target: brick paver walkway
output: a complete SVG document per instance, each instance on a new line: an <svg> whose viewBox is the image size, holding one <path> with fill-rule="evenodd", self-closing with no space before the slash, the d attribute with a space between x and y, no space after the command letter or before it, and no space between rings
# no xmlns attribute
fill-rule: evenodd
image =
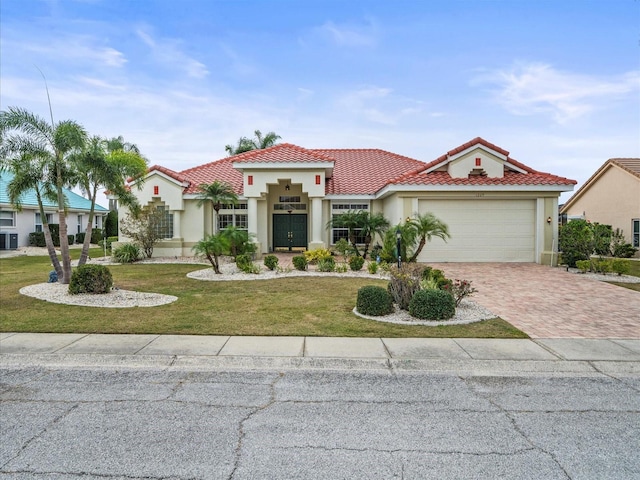
<svg viewBox="0 0 640 480"><path fill-rule="evenodd" d="M510 263L449 263L429 265L444 270L446 277L472 280L478 292L471 298L534 338L640 338L640 292L594 280L556 268L534 264Z"/></svg>

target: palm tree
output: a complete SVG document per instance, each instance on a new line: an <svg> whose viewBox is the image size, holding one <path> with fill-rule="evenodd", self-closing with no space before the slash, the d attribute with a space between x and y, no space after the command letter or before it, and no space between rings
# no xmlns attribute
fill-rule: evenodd
<svg viewBox="0 0 640 480"><path fill-rule="evenodd" d="M264 137L259 129L254 131L255 138L251 139L246 137L240 137L236 147L229 145L225 145L225 150L231 155L235 155L249 151L268 148L277 144L277 141L282 138L274 132L268 132Z"/></svg>
<svg viewBox="0 0 640 480"><path fill-rule="evenodd" d="M370 214L364 210L361 215L361 234L364 238L365 244L362 257L366 259L369 248L375 236L378 235L382 236L389 227L390 223L381 212Z"/></svg>
<svg viewBox="0 0 640 480"><path fill-rule="evenodd" d="M407 224L414 234L416 239L419 239L417 248L408 261L410 262L414 262L420 254L427 241L430 241L434 237L438 237L445 241L450 237L448 225L437 218L433 213L428 212L424 214L416 214L416 218L409 219Z"/></svg>
<svg viewBox="0 0 640 480"><path fill-rule="evenodd" d="M88 257L93 225L93 221L98 190L103 187L117 195L120 203L131 206L135 198L130 192L124 188L125 180L130 177L139 178L143 176L147 169L147 160L141 156L136 146L125 143L123 138L119 137L108 140L95 136L91 137L82 151L73 154L68 158L74 167L74 177L71 182L78 185L91 202L87 226L82 250L78 265L84 265Z"/></svg>
<svg viewBox="0 0 640 480"><path fill-rule="evenodd" d="M219 256L223 255L224 253L229 247L228 243L224 237L220 234L207 236L191 248L196 254L205 256L210 262L216 274L221 274L219 266Z"/></svg>
<svg viewBox="0 0 640 480"><path fill-rule="evenodd" d="M28 111L20 108L11 107L6 111L0 112L0 137L2 141L2 146L0 150L0 161L18 156L26 155L31 158L38 158L42 160L52 175L52 182L55 189L58 208L60 244L62 262L62 284L69 284L71 276L71 262L69 249L64 188L68 182L70 174L67 158L70 153L83 147L87 136L86 132L83 127L74 121L68 120L55 123L52 115L51 124Z"/></svg>
<svg viewBox="0 0 640 480"><path fill-rule="evenodd" d="M200 207L204 204L210 202L212 205L215 213L213 230L215 233L218 229L217 223L219 211L223 204L236 204L238 201L238 196L234 191L232 186L226 182L216 180L209 184L203 183L198 186L199 195L198 196L198 207Z"/></svg>
<svg viewBox="0 0 640 480"><path fill-rule="evenodd" d="M357 246L357 238L358 236L356 230L363 228L363 212L361 211L350 210L334 216L334 218L327 223L327 229L336 228L346 228L348 231L348 240L352 244L356 256L361 256Z"/></svg>
<svg viewBox="0 0 640 480"><path fill-rule="evenodd" d="M54 202L57 198L50 182L43 181L46 173L46 168L42 161L24 155L8 160L6 167L13 175L12 179L8 182L7 191L10 203L20 212L22 209L22 197L26 192L31 191L35 193L42 224L43 232L48 253L52 264L59 278L62 278L62 269L55 248L46 214L44 210L43 197Z"/></svg>

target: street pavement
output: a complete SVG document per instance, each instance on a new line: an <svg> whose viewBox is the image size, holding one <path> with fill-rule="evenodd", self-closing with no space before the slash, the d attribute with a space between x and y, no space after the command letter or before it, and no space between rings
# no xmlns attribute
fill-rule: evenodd
<svg viewBox="0 0 640 480"><path fill-rule="evenodd" d="M640 339L467 339L271 337L1 333L0 344L0 480L53 479L167 480L250 479L640 479Z"/></svg>

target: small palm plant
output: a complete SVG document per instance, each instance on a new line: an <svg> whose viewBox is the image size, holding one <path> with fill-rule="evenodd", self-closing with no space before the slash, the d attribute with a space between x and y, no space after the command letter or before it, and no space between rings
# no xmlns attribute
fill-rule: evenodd
<svg viewBox="0 0 640 480"><path fill-rule="evenodd" d="M219 258L229 248L227 239L219 233L215 235L209 235L192 247L192 250L198 255L205 256L212 266L216 274L221 274Z"/></svg>
<svg viewBox="0 0 640 480"><path fill-rule="evenodd" d="M210 202L212 204L214 212L214 226L213 231L217 233L218 214L223 204L231 204L235 205L238 201L238 196L234 191L232 186L226 182L216 180L209 184L203 183L198 186L198 207Z"/></svg>

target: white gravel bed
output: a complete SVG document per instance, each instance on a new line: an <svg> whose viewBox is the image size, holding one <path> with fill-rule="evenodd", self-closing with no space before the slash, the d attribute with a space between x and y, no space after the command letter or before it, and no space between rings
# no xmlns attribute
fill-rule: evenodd
<svg viewBox="0 0 640 480"><path fill-rule="evenodd" d="M614 273L606 274L607 275L590 272L582 273L579 269L573 268L569 268L568 273L576 274L582 277L591 279L599 281L609 282L630 283L640 283L640 277L631 276L627 275L619 275ZM566 266L562 268L566 270Z"/></svg>
<svg viewBox="0 0 640 480"><path fill-rule="evenodd" d="M21 294L54 303L82 306L110 308L149 307L164 305L171 303L177 300L176 296L116 289L112 289L109 293L103 294L82 294L72 295L68 293L68 285L57 283L42 283L24 287L19 290Z"/></svg>
<svg viewBox="0 0 640 480"><path fill-rule="evenodd" d="M468 324L495 318L498 316L469 299L463 299L460 304L456 309L456 313L451 319L439 321L423 321L410 316L408 312L395 307L395 312L385 316L369 316L361 314L354 307L353 313L362 318L381 322L405 325L440 326L443 325L457 325Z"/></svg>
<svg viewBox="0 0 640 480"><path fill-rule="evenodd" d="M277 270L272 271L262 267L259 274L245 273L238 269L235 263L220 264L221 274L216 274L212 267L188 273L187 277L199 280L208 281L266 280L273 279L293 277L307 277L314 276L319 277L324 276L365 278L378 279L387 279L388 277L383 274L371 274L364 270L358 271L348 271L343 273L333 272L320 272L313 270L300 271L295 269Z"/></svg>

